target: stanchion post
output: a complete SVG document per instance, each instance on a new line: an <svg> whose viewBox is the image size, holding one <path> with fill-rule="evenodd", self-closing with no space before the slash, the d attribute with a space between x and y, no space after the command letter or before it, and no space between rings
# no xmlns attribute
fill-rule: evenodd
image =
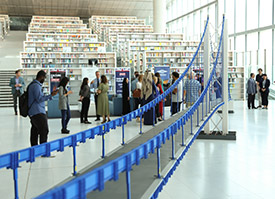
<svg viewBox="0 0 275 199"><path fill-rule="evenodd" d="M184 133L184 125L182 121L182 142L181 146L185 146Z"/></svg>
<svg viewBox="0 0 275 199"><path fill-rule="evenodd" d="M155 113L155 106L153 102L153 126L155 126L155 122L156 118Z"/></svg>
<svg viewBox="0 0 275 199"><path fill-rule="evenodd" d="M15 199L19 199L18 188L18 168L16 167L17 168L13 168L13 173L14 183L14 187Z"/></svg>
<svg viewBox="0 0 275 199"><path fill-rule="evenodd" d="M102 137L102 156L100 157L105 158L105 138L104 125L101 127L103 128Z"/></svg>
<svg viewBox="0 0 275 199"><path fill-rule="evenodd" d="M175 142L174 137L175 137L172 131L171 135L172 143L172 158L170 159L174 160L175 158Z"/></svg>
<svg viewBox="0 0 275 199"><path fill-rule="evenodd" d="M200 106L198 106L197 109L197 127L199 127L199 110Z"/></svg>
<svg viewBox="0 0 275 199"><path fill-rule="evenodd" d="M142 119L142 113L140 113L140 134L142 134L142 121L143 117Z"/></svg>
<svg viewBox="0 0 275 199"><path fill-rule="evenodd" d="M193 118L193 114L191 114L191 121L190 119L191 127L191 135L193 135L193 120L192 122Z"/></svg>
<svg viewBox="0 0 275 199"><path fill-rule="evenodd" d="M126 144L125 143L125 137L124 124L124 117L122 120L122 145Z"/></svg>
<svg viewBox="0 0 275 199"><path fill-rule="evenodd" d="M161 174L161 169L160 154L160 148L158 145L157 150L157 178L161 178L160 172Z"/></svg>
<svg viewBox="0 0 275 199"><path fill-rule="evenodd" d="M76 147L74 144L73 149L73 175L74 177L77 173L77 169L76 158Z"/></svg>

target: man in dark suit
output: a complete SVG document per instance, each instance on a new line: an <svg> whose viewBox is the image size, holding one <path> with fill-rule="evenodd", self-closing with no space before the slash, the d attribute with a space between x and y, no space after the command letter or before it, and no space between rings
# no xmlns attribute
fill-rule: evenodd
<svg viewBox="0 0 275 199"><path fill-rule="evenodd" d="M25 86L25 84L24 80L21 76L20 70L18 70L15 72L15 76L10 79L10 81L9 86L12 87L12 91L14 103L14 110L16 116L18 114L17 109L17 98L18 98L23 94Z"/></svg>

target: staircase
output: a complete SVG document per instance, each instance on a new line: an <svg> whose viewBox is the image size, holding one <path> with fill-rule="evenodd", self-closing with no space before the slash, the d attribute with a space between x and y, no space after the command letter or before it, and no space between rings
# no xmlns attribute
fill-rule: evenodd
<svg viewBox="0 0 275 199"><path fill-rule="evenodd" d="M0 70L0 108L3 107L13 107L13 97L11 91L11 87L9 85L10 78L14 76L15 75L15 71L9 70Z"/></svg>

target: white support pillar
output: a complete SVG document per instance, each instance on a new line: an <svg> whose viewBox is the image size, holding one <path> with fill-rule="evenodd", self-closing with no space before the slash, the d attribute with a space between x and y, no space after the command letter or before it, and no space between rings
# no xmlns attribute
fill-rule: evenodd
<svg viewBox="0 0 275 199"><path fill-rule="evenodd" d="M206 85L208 81L209 77L210 59L210 38L209 29L209 25L208 25L205 33L204 42L204 57L203 55L204 63L204 88L206 88ZM206 107L209 106L205 104L209 102L209 95L208 93L205 95L203 109L204 107L203 113L204 111L204 115L207 115L207 112ZM210 124L208 121L204 127L204 133L209 134L210 134ZM205 20L205 24L206 26L206 22Z"/></svg>
<svg viewBox="0 0 275 199"><path fill-rule="evenodd" d="M153 12L154 20L153 18L154 26L154 33L166 33L166 0L153 0Z"/></svg>
<svg viewBox="0 0 275 199"><path fill-rule="evenodd" d="M222 133L223 135L227 135L228 133L228 98L229 100L228 93L228 53L228 34L227 19L225 19L224 28L222 45L223 65L223 98L224 104L222 107Z"/></svg>

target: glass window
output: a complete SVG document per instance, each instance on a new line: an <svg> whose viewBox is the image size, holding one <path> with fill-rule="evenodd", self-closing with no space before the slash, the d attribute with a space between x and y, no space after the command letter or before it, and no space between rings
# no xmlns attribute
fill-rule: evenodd
<svg viewBox="0 0 275 199"><path fill-rule="evenodd" d="M260 32L260 42L259 59L259 66L263 68L264 72L265 73L269 76L267 77L270 78L272 77L272 40L272 30L268 30Z"/></svg>
<svg viewBox="0 0 275 199"><path fill-rule="evenodd" d="M265 1L260 1L260 27L268 26L272 24L272 1L274 0L263 0Z"/></svg>
<svg viewBox="0 0 275 199"><path fill-rule="evenodd" d="M228 20L228 33L230 34L234 33L234 0L227 0L226 3L226 14L225 16Z"/></svg>
<svg viewBox="0 0 275 199"><path fill-rule="evenodd" d="M245 0L237 0L236 3L236 32L241 32L245 30Z"/></svg>
<svg viewBox="0 0 275 199"><path fill-rule="evenodd" d="M248 30L257 28L258 26L258 0L249 0L249 4L247 1L247 28Z"/></svg>

